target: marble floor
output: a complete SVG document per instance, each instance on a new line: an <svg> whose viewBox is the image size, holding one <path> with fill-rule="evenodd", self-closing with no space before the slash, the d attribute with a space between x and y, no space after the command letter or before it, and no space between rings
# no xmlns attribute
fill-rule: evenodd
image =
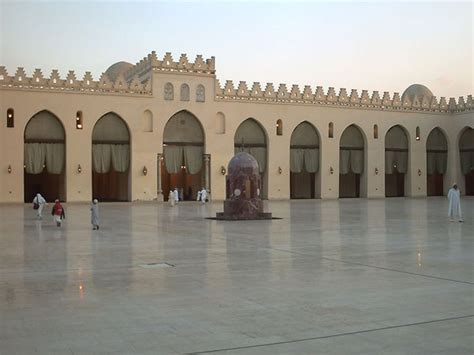
<svg viewBox="0 0 474 355"><path fill-rule="evenodd" d="M283 219L267 221L216 221L203 218L222 210L222 202L203 205L194 202L182 203L173 208L164 203L100 203L101 224L99 232L91 230L89 206L85 204L66 204L67 221L58 229L47 214L42 221L36 220L31 205L0 205L0 354L363 354L473 354L474 347L474 198L463 197L465 223L449 222L446 216L447 200L440 197L421 199L396 198L383 200L345 199L333 201L272 201L266 203L266 210Z"/></svg>

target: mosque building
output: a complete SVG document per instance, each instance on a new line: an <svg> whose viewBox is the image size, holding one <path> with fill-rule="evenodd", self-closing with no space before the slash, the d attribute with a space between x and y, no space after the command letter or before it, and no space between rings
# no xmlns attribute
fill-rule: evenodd
<svg viewBox="0 0 474 355"><path fill-rule="evenodd" d="M54 69L48 78L38 68L29 77L22 67L10 76L5 67L0 67L0 149L0 202L30 202L38 191L48 200L87 201L95 198L104 201L166 200L170 189L177 187L183 199L194 200L198 190L205 186L214 200L225 200L227 164L237 151L249 152L258 162L262 185L259 191L263 199L300 199L354 197L378 198L407 196L418 197L445 194L452 183L457 182L463 194L474 195L474 103L471 95L458 98L437 98L425 85L413 84L401 94L353 89L292 86L228 81L222 86L216 77L215 58L205 59L200 55L191 63L184 53L176 62L169 52L161 59L153 52L134 65L126 62L114 63L96 82L88 71L81 79L71 70L64 78Z"/></svg>

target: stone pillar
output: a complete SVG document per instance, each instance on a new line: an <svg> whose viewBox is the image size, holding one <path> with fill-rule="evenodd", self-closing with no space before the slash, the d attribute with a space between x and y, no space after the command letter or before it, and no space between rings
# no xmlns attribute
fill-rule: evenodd
<svg viewBox="0 0 474 355"><path fill-rule="evenodd" d="M162 191L161 172L161 163L163 158L163 154L162 153L158 153L157 156L157 200L160 201L164 201L163 191Z"/></svg>
<svg viewBox="0 0 474 355"><path fill-rule="evenodd" d="M210 154L204 154L204 186L207 191L209 195L209 200L211 199L210 197L211 193L210 188L210 183L209 179L210 175Z"/></svg>

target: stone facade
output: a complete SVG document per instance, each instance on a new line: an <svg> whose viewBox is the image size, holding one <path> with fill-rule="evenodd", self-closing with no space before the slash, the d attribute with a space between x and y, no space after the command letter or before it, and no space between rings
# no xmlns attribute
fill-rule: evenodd
<svg viewBox="0 0 474 355"><path fill-rule="evenodd" d="M48 111L61 121L65 132L65 193L67 201L89 201L92 197L92 131L97 121L107 113L113 112L125 121L130 133L129 201L162 199L160 168L160 162L163 157L163 134L166 123L176 113L186 111L198 119L204 132L203 183L210 191L213 199L225 199L225 177L221 170L234 155L234 138L239 125L250 117L262 127L266 137L266 171L264 177L268 199L286 199L290 197L290 142L293 130L302 122L309 122L317 131L319 138L319 171L315 179L317 198L339 198L339 165L341 136L347 127L354 125L362 132L364 143L364 170L360 183L360 197L385 197L385 135L391 127L398 125L402 127L408 138L408 166L405 178L405 196L427 196L427 162L426 143L430 132L437 127L445 134L448 145L448 159L443 188L445 192L455 180L464 191L464 180L460 165L459 139L465 130L474 127L474 103L471 94L464 98L436 98L421 89L422 97L416 95L416 88L406 95L353 90L304 86L302 90L296 85L292 86L241 82L237 85L227 80L223 88L216 78L215 57L205 60L200 55L191 63L184 54L176 62L168 52L160 61L154 51L135 65L124 64L104 73L97 82L87 71L81 81L72 70L63 79L55 69L47 79L38 68L28 77L23 68L18 68L14 75L9 75L4 67L0 67L0 111L3 116L0 128L0 202L20 202L24 200L24 142L25 128L30 119L39 112ZM80 113L80 129L76 124Z"/></svg>

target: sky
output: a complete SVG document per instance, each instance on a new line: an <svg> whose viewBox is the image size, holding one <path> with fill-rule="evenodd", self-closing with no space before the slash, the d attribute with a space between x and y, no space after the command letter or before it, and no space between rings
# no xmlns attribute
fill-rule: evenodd
<svg viewBox="0 0 474 355"><path fill-rule="evenodd" d="M360 93L362 89L402 93L409 85L416 83L426 85L436 96L457 97L473 94L473 26L474 10L473 1L377 1L364 2L348 1L103 1L20 1L0 0L0 62L12 76L18 67L24 67L29 76L39 67L47 78L53 69L58 69L63 78L72 69L81 80L86 70L91 72L96 80L111 64L120 61L137 62L153 50L162 58L166 52L171 52L176 61L182 53L187 53L189 61L194 61L196 55L201 54L206 58L216 56L216 74L222 87L226 80L233 80L236 88L239 81L247 81L249 87L256 80L264 87L266 82L285 83L290 90L292 84L304 85L329 87L355 89Z"/></svg>

